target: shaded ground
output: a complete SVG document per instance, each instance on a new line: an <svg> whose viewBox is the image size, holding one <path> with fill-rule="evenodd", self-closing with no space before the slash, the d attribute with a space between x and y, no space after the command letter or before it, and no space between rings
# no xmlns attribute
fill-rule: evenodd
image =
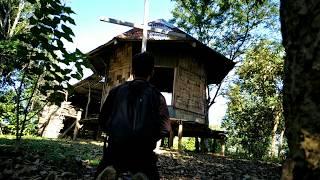
<svg viewBox="0 0 320 180"><path fill-rule="evenodd" d="M66 141L36 140L28 140L22 145L20 150L15 150L13 140L0 139L0 179L44 179L50 175L55 176L60 179L92 179L98 160L102 154L100 144L93 144L90 142L72 142ZM183 153L173 152L162 150L159 156L159 170L162 179L280 179L281 168L279 164L256 162L244 160L237 160L224 157L215 156L211 154Z"/></svg>
<svg viewBox="0 0 320 180"><path fill-rule="evenodd" d="M160 169L161 176L165 179L280 179L281 172L281 168L280 164L260 162L256 161L240 160L231 159L226 157L216 156L209 154L187 153L180 154L176 152L162 151L159 161Z"/></svg>

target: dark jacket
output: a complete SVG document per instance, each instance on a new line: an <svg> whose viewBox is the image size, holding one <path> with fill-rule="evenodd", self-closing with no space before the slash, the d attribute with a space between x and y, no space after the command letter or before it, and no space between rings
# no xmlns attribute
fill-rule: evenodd
<svg viewBox="0 0 320 180"><path fill-rule="evenodd" d="M163 137L168 135L171 129L167 106L164 98L158 90L147 81L138 79L128 82L116 87L110 91L101 111L99 119L100 126L105 130L109 137L109 142L115 146L130 145L134 145L134 147L139 147L149 151L154 149L158 140Z"/></svg>

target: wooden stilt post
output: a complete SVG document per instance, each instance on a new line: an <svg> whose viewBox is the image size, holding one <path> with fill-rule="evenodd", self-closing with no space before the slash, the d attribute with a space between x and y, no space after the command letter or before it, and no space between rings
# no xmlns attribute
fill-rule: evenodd
<svg viewBox="0 0 320 180"><path fill-rule="evenodd" d="M183 126L181 121L179 122L178 135L178 150L182 150L182 136Z"/></svg>
<svg viewBox="0 0 320 180"><path fill-rule="evenodd" d="M74 132L73 136L73 140L75 140L77 135L80 128L80 126L79 122L81 118L82 111L78 111L77 114L77 116L75 124Z"/></svg>
<svg viewBox="0 0 320 180"><path fill-rule="evenodd" d="M198 152L199 152L199 137L195 137L195 151Z"/></svg>
<svg viewBox="0 0 320 180"><path fill-rule="evenodd" d="M89 89L87 102L85 114L85 119L87 119L88 114L89 106L91 99L91 88L89 83Z"/></svg>
<svg viewBox="0 0 320 180"><path fill-rule="evenodd" d="M224 156L225 154L225 139L224 137L221 141L221 155Z"/></svg>
<svg viewBox="0 0 320 180"><path fill-rule="evenodd" d="M214 139L211 139L211 152L214 153L215 153L217 148L217 144L216 139L212 138Z"/></svg>
<svg viewBox="0 0 320 180"><path fill-rule="evenodd" d="M174 134L174 130L172 128L172 131L170 133L168 145L170 149L173 147Z"/></svg>
<svg viewBox="0 0 320 180"><path fill-rule="evenodd" d="M208 150L206 146L206 138L202 137L200 140L200 148L201 152L207 152Z"/></svg>
<svg viewBox="0 0 320 180"><path fill-rule="evenodd" d="M160 147L164 147L164 144L165 138L162 138L161 141Z"/></svg>

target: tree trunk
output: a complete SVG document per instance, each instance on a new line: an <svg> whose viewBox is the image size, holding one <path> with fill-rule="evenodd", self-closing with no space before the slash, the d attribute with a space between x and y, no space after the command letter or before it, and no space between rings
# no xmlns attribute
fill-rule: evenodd
<svg viewBox="0 0 320 180"><path fill-rule="evenodd" d="M276 131L277 131L280 119L280 114L277 112L275 117L273 129L271 133L271 142L270 153L271 157L275 157L277 153L276 144Z"/></svg>
<svg viewBox="0 0 320 180"><path fill-rule="evenodd" d="M294 0L281 0L280 14L283 43L286 51L284 83L284 116L286 124L286 136L288 141L289 155L287 162L283 167L282 179L318 179L320 175L320 97L320 29L320 1Z"/></svg>
<svg viewBox="0 0 320 180"><path fill-rule="evenodd" d="M282 157L281 156L281 152L283 147L283 138L285 130L286 129L283 129L280 134L279 140L278 153L278 158Z"/></svg>

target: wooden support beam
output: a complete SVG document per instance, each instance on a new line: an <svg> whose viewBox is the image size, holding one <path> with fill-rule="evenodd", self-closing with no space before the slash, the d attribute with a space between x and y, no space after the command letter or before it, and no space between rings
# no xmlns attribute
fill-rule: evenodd
<svg viewBox="0 0 320 180"><path fill-rule="evenodd" d="M88 96L86 108L85 115L85 119L87 119L88 115L89 106L91 99L91 87L89 83L89 87Z"/></svg>
<svg viewBox="0 0 320 180"><path fill-rule="evenodd" d="M211 139L211 145L210 150L212 153L216 153L215 152L217 148L217 143L216 139L212 138L214 139Z"/></svg>
<svg viewBox="0 0 320 180"><path fill-rule="evenodd" d="M108 87L108 82L109 84L108 80L109 74L109 67L110 69L109 64L107 67L106 65L105 72L105 73L103 85L101 98L100 105L100 111L101 111L105 101L109 92L109 88L111 87Z"/></svg>
<svg viewBox="0 0 320 180"><path fill-rule="evenodd" d="M168 144L169 148L171 149L173 146L174 134L173 130L171 131L170 132L169 140L167 141L169 141Z"/></svg>
<svg viewBox="0 0 320 180"><path fill-rule="evenodd" d="M72 128L73 127L75 126L76 122L75 120L72 125L67 128L63 133L63 134L59 136L61 138L65 136Z"/></svg>
<svg viewBox="0 0 320 180"><path fill-rule="evenodd" d="M225 139L222 139L221 142L221 152L220 152L223 157L225 154Z"/></svg>
<svg viewBox="0 0 320 180"><path fill-rule="evenodd" d="M199 152L199 137L195 137L195 151L198 152Z"/></svg>
<svg viewBox="0 0 320 180"><path fill-rule="evenodd" d="M79 123L79 122L81 118L82 111L78 111L77 113L77 117L75 121L75 126L73 136L73 140L75 140L79 130L81 127Z"/></svg>
<svg viewBox="0 0 320 180"><path fill-rule="evenodd" d="M165 139L166 138L162 138L161 141L160 147L164 147L165 143L164 145Z"/></svg>
<svg viewBox="0 0 320 180"><path fill-rule="evenodd" d="M100 17L100 21L111 23L119 25L121 25L129 27L133 27L141 29L143 29L143 26L139 24L131 23L132 22L123 21L112 18L104 17Z"/></svg>
<svg viewBox="0 0 320 180"><path fill-rule="evenodd" d="M147 45L147 35L148 37L147 31L148 23L149 7L149 0L144 0L144 17L143 32L142 42L141 51L142 53L146 51Z"/></svg>
<svg viewBox="0 0 320 180"><path fill-rule="evenodd" d="M105 17L100 17L100 21L111 23L119 25L141 29L144 29L143 25L138 24L124 21L119 20L111 18ZM147 31L149 31L166 35L176 37L185 38L187 37L186 34L162 29L158 28L150 27L146 27Z"/></svg>
<svg viewBox="0 0 320 180"><path fill-rule="evenodd" d="M182 137L183 127L182 122L179 123L178 134L178 150L182 150Z"/></svg>
<svg viewBox="0 0 320 180"><path fill-rule="evenodd" d="M206 138L202 137L200 139L200 148L201 152L208 152L206 141Z"/></svg>
<svg viewBox="0 0 320 180"><path fill-rule="evenodd" d="M65 113L61 113L60 115L73 118L77 118L77 116L75 115L67 114Z"/></svg>

